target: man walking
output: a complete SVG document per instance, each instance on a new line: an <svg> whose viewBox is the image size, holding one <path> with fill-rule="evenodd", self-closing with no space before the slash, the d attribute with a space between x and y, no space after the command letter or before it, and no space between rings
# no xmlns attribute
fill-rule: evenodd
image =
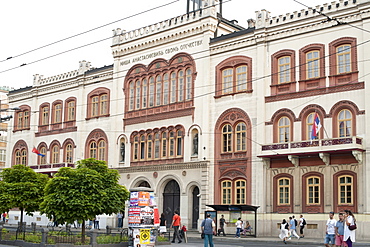
<svg viewBox="0 0 370 247"><path fill-rule="evenodd" d="M330 212L329 215L329 219L327 220L326 227L326 234L325 241L324 243L326 247L330 247L330 245L333 247L334 247L335 243L335 227L337 222L334 218L334 212Z"/></svg>
<svg viewBox="0 0 370 247"><path fill-rule="evenodd" d="M343 241L344 229L344 223L345 225L344 217L343 213L339 213L339 222L338 220L335 226L335 235L336 233L335 240L335 245L339 247L347 247L346 241Z"/></svg>
<svg viewBox="0 0 370 247"><path fill-rule="evenodd" d="M214 221L210 218L211 216L212 215L208 214L206 215L206 219L203 220L201 226L202 231L204 234L204 247L208 247L208 243L210 247L214 247L213 240L213 234L215 230L215 225Z"/></svg>
<svg viewBox="0 0 370 247"><path fill-rule="evenodd" d="M175 242L176 237L178 239L178 243L180 243L183 241L180 239L179 232L179 228L181 224L181 217L179 216L179 212L176 210L175 210L173 218L171 225L172 228L173 226L174 231L172 243L176 243Z"/></svg>
<svg viewBox="0 0 370 247"><path fill-rule="evenodd" d="M221 217L219 221L220 225L220 229L218 231L218 235L219 237L222 231L224 237L225 236L226 236L224 228L225 224L225 220L224 215L221 215Z"/></svg>
<svg viewBox="0 0 370 247"><path fill-rule="evenodd" d="M293 235L299 239L300 238L297 233L296 230L296 224L295 219L292 218L294 217L289 217L289 230L291 234L291 236Z"/></svg>

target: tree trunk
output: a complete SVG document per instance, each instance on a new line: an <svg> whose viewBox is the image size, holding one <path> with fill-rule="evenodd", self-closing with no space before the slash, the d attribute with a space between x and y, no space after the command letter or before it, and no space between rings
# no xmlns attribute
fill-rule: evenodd
<svg viewBox="0 0 370 247"><path fill-rule="evenodd" d="M86 243L85 242L85 228L86 230L85 225L85 220L83 220L82 223L82 229L81 236L82 234L81 239L82 244Z"/></svg>
<svg viewBox="0 0 370 247"><path fill-rule="evenodd" d="M22 232L23 232L24 228L23 230L23 208L20 208L21 213L20 224L19 226Z"/></svg>

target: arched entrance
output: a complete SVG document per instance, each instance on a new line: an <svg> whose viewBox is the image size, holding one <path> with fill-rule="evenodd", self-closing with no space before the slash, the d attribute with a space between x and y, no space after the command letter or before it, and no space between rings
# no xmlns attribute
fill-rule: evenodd
<svg viewBox="0 0 370 247"><path fill-rule="evenodd" d="M197 224L199 217L199 208L200 192L198 187L194 187L192 194L192 227L193 229L197 229Z"/></svg>
<svg viewBox="0 0 370 247"><path fill-rule="evenodd" d="M164 189L163 196L163 210L166 217L167 222L167 226L170 226L172 222L172 218L175 210L178 210L180 213L180 188L178 184L175 180L170 180L167 184Z"/></svg>

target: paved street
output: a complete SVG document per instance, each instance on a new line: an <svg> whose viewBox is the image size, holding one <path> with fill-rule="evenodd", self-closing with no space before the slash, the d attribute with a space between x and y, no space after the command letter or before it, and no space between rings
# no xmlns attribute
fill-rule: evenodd
<svg viewBox="0 0 370 247"><path fill-rule="evenodd" d="M298 246L317 247L321 247L324 245L319 243L314 244L305 242L293 241L288 241L287 245L282 242L278 241L260 241L252 239L241 239L244 241L239 241L239 239L232 240L228 241L220 241L216 239L214 240L215 247L246 247L244 246L252 247L257 246L255 247L270 246L278 247L287 246ZM203 243L202 240L189 239L188 243L174 243L170 245L158 245L161 247L186 247L184 246L191 247L203 247ZM370 244L367 244L355 243L354 246L359 247L370 246Z"/></svg>

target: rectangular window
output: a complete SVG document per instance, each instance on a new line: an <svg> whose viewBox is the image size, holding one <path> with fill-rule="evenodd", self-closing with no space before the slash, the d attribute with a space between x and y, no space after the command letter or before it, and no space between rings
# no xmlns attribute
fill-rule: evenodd
<svg viewBox="0 0 370 247"><path fill-rule="evenodd" d="M242 180L239 180L235 182L235 194L236 204L245 204L246 202L246 196L245 198L246 190L246 182Z"/></svg>
<svg viewBox="0 0 370 247"><path fill-rule="evenodd" d="M230 205L231 203L231 189L232 191L231 181L223 181L222 184L222 204Z"/></svg>
<svg viewBox="0 0 370 247"><path fill-rule="evenodd" d="M104 94L100 96L100 115L107 115L108 113L108 95L106 94Z"/></svg>
<svg viewBox="0 0 370 247"><path fill-rule="evenodd" d="M68 110L67 115L67 121L74 121L75 119L75 101L69 101L67 107L68 107L67 112Z"/></svg>
<svg viewBox="0 0 370 247"><path fill-rule="evenodd" d="M49 123L49 107L43 107L42 110L42 125L48 125Z"/></svg>
<svg viewBox="0 0 370 247"><path fill-rule="evenodd" d="M154 105L154 96L155 92L154 91L154 81L152 80L154 80L151 76L149 86L149 107L153 107Z"/></svg>
<svg viewBox="0 0 370 247"><path fill-rule="evenodd" d="M278 180L278 205L286 205L290 204L290 179L286 178L282 178Z"/></svg>
<svg viewBox="0 0 370 247"><path fill-rule="evenodd" d="M237 67L236 71L237 83L237 91L245 91L247 88L247 66L239 66L241 67Z"/></svg>
<svg viewBox="0 0 370 247"><path fill-rule="evenodd" d="M318 177L309 177L307 180L307 199L308 204L320 204L320 178Z"/></svg>
<svg viewBox="0 0 370 247"><path fill-rule="evenodd" d="M29 128L30 127L29 120L29 111L24 111L24 120L23 127L25 128Z"/></svg>
<svg viewBox="0 0 370 247"><path fill-rule="evenodd" d="M231 69L226 69L222 71L223 83L222 82L223 88L223 94L231 93L233 90L233 80L232 82L233 74L233 70Z"/></svg>
<svg viewBox="0 0 370 247"><path fill-rule="evenodd" d="M338 74L351 72L351 46L349 45L343 45L338 47L337 48L337 70Z"/></svg>
<svg viewBox="0 0 370 247"><path fill-rule="evenodd" d="M290 77L291 69L291 60L290 56L286 56L278 59L278 71L279 83L286 83L291 81Z"/></svg>
<svg viewBox="0 0 370 247"><path fill-rule="evenodd" d="M353 177L351 176L342 176L338 178L339 182L339 204L344 204L348 205L349 204L353 204L353 195L352 197L353 191Z"/></svg>
<svg viewBox="0 0 370 247"><path fill-rule="evenodd" d="M55 110L54 123L60 123L62 120L62 106L61 104L57 104L56 106L55 104Z"/></svg>
<svg viewBox="0 0 370 247"><path fill-rule="evenodd" d="M23 112L18 112L18 123L17 127L18 129L22 129L24 125L23 124Z"/></svg>
<svg viewBox="0 0 370 247"><path fill-rule="evenodd" d="M311 51L306 54L307 73L307 79L320 77L319 76L320 73L319 68L319 51Z"/></svg>
<svg viewBox="0 0 370 247"><path fill-rule="evenodd" d="M96 96L92 98L92 116L94 117L99 115L99 98L100 97Z"/></svg>

